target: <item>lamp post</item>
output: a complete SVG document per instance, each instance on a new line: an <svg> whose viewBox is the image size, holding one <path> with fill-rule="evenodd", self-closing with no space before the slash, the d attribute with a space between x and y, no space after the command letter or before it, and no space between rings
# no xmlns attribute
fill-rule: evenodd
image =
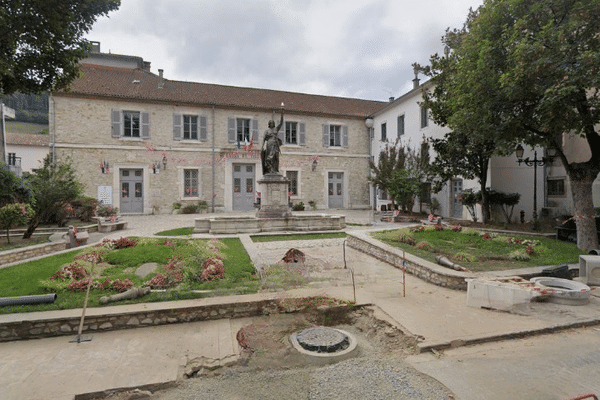
<svg viewBox="0 0 600 400"><path fill-rule="evenodd" d="M547 157L543 157L540 159L537 158L537 151L534 151L534 159L527 158L523 159L524 151L523 146L519 144L516 149L515 152L517 158L518 164L525 163L525 165L534 167L534 182L533 205L533 222L534 220L533 228L537 230L537 166L542 166L552 161L556 154L556 149L553 147L549 147L546 149Z"/></svg>

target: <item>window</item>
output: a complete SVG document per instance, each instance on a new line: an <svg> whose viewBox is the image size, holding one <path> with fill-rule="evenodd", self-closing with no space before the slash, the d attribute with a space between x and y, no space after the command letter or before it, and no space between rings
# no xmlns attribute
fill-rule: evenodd
<svg viewBox="0 0 600 400"><path fill-rule="evenodd" d="M381 200L389 200L388 196L387 191L383 190L385 189L378 188L378 198Z"/></svg>
<svg viewBox="0 0 600 400"><path fill-rule="evenodd" d="M342 147L346 148L349 146L349 142L348 127L345 125L334 125L324 124L322 133L323 133L323 147ZM300 140L301 144L305 143L302 138L303 136L303 130L300 126Z"/></svg>
<svg viewBox="0 0 600 400"><path fill-rule="evenodd" d="M424 128L428 126L428 109L424 107L421 107L421 128Z"/></svg>
<svg viewBox="0 0 600 400"><path fill-rule="evenodd" d="M198 140L198 116L183 115L183 140Z"/></svg>
<svg viewBox="0 0 600 400"><path fill-rule="evenodd" d="M382 123L381 126L381 141L386 141L387 139L387 127L386 123Z"/></svg>
<svg viewBox="0 0 600 400"><path fill-rule="evenodd" d="M17 157L16 158L16 153L8 153L8 165L10 166L14 166L16 165L16 161Z"/></svg>
<svg viewBox="0 0 600 400"><path fill-rule="evenodd" d="M560 178L558 179L548 179L547 182L547 195L550 196L564 196L565 194L565 180L564 178Z"/></svg>
<svg viewBox="0 0 600 400"><path fill-rule="evenodd" d="M136 138L140 137L140 112L133 112L125 111L123 113L124 127L123 136L126 137L136 137Z"/></svg>
<svg viewBox="0 0 600 400"><path fill-rule="evenodd" d="M296 122L285 122L285 144L298 144L298 123Z"/></svg>
<svg viewBox="0 0 600 400"><path fill-rule="evenodd" d="M397 119L397 131L398 137L404 135L405 129L405 116L403 115L399 115Z"/></svg>
<svg viewBox="0 0 600 400"><path fill-rule="evenodd" d="M130 111L124 111L117 109L111 109L111 137L116 138L133 138L150 139L150 115L148 112Z"/></svg>
<svg viewBox="0 0 600 400"><path fill-rule="evenodd" d="M183 169L184 177L184 190L183 197L199 197L198 173L197 169Z"/></svg>
<svg viewBox="0 0 600 400"><path fill-rule="evenodd" d="M290 181L289 187L289 191L293 197L298 195L298 171L288 171L286 172L286 176Z"/></svg>
<svg viewBox="0 0 600 400"><path fill-rule="evenodd" d="M246 119L238 118L237 121L237 134L236 139L238 143L250 142L251 140L250 129L250 119Z"/></svg>
<svg viewBox="0 0 600 400"><path fill-rule="evenodd" d="M333 147L337 147L341 146L341 126L337 125L330 125L329 134L329 146Z"/></svg>

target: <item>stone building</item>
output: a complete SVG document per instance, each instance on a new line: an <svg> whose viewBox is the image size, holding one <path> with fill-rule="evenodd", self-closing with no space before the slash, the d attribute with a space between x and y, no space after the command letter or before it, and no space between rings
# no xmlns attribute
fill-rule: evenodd
<svg viewBox="0 0 600 400"><path fill-rule="evenodd" d="M70 90L53 93L50 102L51 147L57 158L71 158L88 196L118 207L123 214L170 213L174 203L187 204L205 201L211 211L251 210L257 197L257 182L262 176L260 153L263 135L271 118L278 123L282 102L285 114L284 124L279 133L282 141L280 172L290 179L290 198L291 202L315 203L318 209L345 208L370 208L369 177L370 137L364 119L387 103L271 90L167 80L160 69L158 75L150 72L150 63L136 57L100 53L97 46L90 57L82 62L82 75L71 84Z"/></svg>

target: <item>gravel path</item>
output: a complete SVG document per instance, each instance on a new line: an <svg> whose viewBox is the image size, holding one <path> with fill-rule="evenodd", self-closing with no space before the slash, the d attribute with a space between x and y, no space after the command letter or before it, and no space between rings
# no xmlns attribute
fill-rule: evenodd
<svg viewBox="0 0 600 400"><path fill-rule="evenodd" d="M219 399L270 400L288 399L293 400L332 400L336 399L351 400L399 400L438 400L453 399L447 389L438 382L418 372L405 364L402 360L393 358L377 359L370 357L360 357L324 367L311 367L282 370L244 371L238 367L231 369L219 376L189 379L176 388L154 394L151 399L170 400L215 400Z"/></svg>

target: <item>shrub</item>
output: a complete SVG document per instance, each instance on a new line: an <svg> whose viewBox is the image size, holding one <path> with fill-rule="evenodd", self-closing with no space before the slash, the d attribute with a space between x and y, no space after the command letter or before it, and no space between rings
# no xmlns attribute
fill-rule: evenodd
<svg viewBox="0 0 600 400"><path fill-rule="evenodd" d="M183 214L192 214L197 213L199 212L199 208L198 205L192 204L188 204L188 205L183 206L181 210Z"/></svg>
<svg viewBox="0 0 600 400"><path fill-rule="evenodd" d="M138 243L138 241L130 239L126 237L122 237L118 239L113 241L114 243L114 249L118 250L119 249L124 249L130 247L136 246Z"/></svg>
<svg viewBox="0 0 600 400"><path fill-rule="evenodd" d="M119 209L110 205L106 206L101 206L97 207L96 213L98 216L105 217L109 217L118 214Z"/></svg>
<svg viewBox="0 0 600 400"><path fill-rule="evenodd" d="M415 246L417 249L427 251L431 251L433 247L433 246L430 242L426 241L419 241Z"/></svg>
<svg viewBox="0 0 600 400"><path fill-rule="evenodd" d="M73 291L85 291L92 281L88 278L80 280L75 280L70 283L69 282L68 289L69 289Z"/></svg>
<svg viewBox="0 0 600 400"><path fill-rule="evenodd" d="M222 260L216 257L209 257L203 264L203 270L200 279L204 282L216 280L223 278L225 275L225 270L224 265Z"/></svg>
<svg viewBox="0 0 600 400"><path fill-rule="evenodd" d="M132 281L128 279L117 279L111 283L111 288L116 291L121 292L123 292L129 289L134 286Z"/></svg>
<svg viewBox="0 0 600 400"><path fill-rule="evenodd" d="M481 233L477 230L472 228L465 228L463 229L462 229L461 233L470 236L479 236L480 234Z"/></svg>
<svg viewBox="0 0 600 400"><path fill-rule="evenodd" d="M0 228L5 229L7 237L7 243L10 243L10 237L9 233L10 229L18 226L25 225L34 217L34 211L29 204L21 203L12 203L0 208Z"/></svg>
<svg viewBox="0 0 600 400"><path fill-rule="evenodd" d="M455 253L452 257L453 260L461 262L474 262L478 261L477 257L469 253L464 252Z"/></svg>
<svg viewBox="0 0 600 400"><path fill-rule="evenodd" d="M164 274L160 273L158 273L149 281L147 283L151 288L162 289L166 288L170 285L169 284L168 280Z"/></svg>
<svg viewBox="0 0 600 400"><path fill-rule="evenodd" d="M463 229L464 228L460 225L453 225L455 226L451 226L451 230L455 232L461 232Z"/></svg>
<svg viewBox="0 0 600 400"><path fill-rule="evenodd" d="M294 210L292 211L304 211L305 207L304 203L301 201L293 205L292 209Z"/></svg>
<svg viewBox="0 0 600 400"><path fill-rule="evenodd" d="M526 250L526 254L529 256L535 255L539 255L539 254L538 250L534 247L535 246L531 244L527 246Z"/></svg>
<svg viewBox="0 0 600 400"><path fill-rule="evenodd" d="M510 260L517 261L529 261L531 257L522 250L517 250L512 252L508 256Z"/></svg>

